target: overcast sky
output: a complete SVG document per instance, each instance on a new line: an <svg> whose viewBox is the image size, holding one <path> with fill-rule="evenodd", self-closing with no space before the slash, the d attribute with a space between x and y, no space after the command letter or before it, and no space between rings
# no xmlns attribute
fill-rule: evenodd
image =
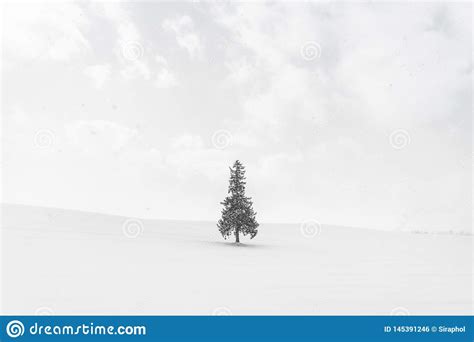
<svg viewBox="0 0 474 342"><path fill-rule="evenodd" d="M238 158L247 166L248 195L253 197L258 219L263 222L301 222L312 218L325 223L381 228L470 229L472 158L471 134L472 98L472 9L470 4L389 4L271 3L267 4L207 3L198 1L178 3L52 3L45 5L6 5L3 18L2 201L151 218L218 220L221 200L226 196L229 172L228 167Z"/></svg>

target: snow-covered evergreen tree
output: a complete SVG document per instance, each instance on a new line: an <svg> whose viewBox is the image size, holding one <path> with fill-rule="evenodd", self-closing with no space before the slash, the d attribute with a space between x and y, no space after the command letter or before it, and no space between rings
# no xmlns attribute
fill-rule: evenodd
<svg viewBox="0 0 474 342"><path fill-rule="evenodd" d="M252 240L257 234L259 225L256 220L256 214L253 209L251 198L245 196L245 186L246 184L245 169L241 162L237 160L230 170L230 178L228 192L229 195L221 203L224 207L222 211L222 218L219 220L217 225L222 236L226 239L233 234L235 237L235 243L240 243L239 234L249 235Z"/></svg>

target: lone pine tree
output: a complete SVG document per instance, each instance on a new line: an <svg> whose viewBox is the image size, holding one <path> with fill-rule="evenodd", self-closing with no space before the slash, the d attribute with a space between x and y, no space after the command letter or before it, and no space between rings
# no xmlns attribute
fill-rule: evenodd
<svg viewBox="0 0 474 342"><path fill-rule="evenodd" d="M251 239L257 235L259 225L255 219L256 214L253 209L251 198L245 196L245 169L241 162L237 160L230 170L230 178L228 192L228 196L221 203L224 207L222 211L222 218L219 220L217 225L222 236L226 239L233 234L235 237L235 242L238 243L240 242L239 236L241 232L244 236L249 234Z"/></svg>

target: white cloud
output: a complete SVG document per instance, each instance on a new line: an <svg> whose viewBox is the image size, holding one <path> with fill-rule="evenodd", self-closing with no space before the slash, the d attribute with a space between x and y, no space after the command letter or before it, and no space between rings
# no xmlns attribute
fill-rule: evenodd
<svg viewBox="0 0 474 342"><path fill-rule="evenodd" d="M156 87L161 88L170 88L178 85L179 83L174 73L172 73L169 69L167 61L163 56L157 55L155 58L155 60L158 65L158 70L156 78L154 83Z"/></svg>
<svg viewBox="0 0 474 342"><path fill-rule="evenodd" d="M27 125L30 121L30 120L22 108L18 107L15 107L10 110L5 111L5 115L3 116L3 120L4 120L9 124L11 123L12 125L19 126L23 126Z"/></svg>
<svg viewBox="0 0 474 342"><path fill-rule="evenodd" d="M226 151L219 150L205 143L201 136L197 135L183 134L173 139L170 150L166 157L166 163L171 169L176 170L178 176L183 179L189 179L197 174L205 176L207 179L212 180L228 172L227 163L228 157Z"/></svg>
<svg viewBox="0 0 474 342"><path fill-rule="evenodd" d="M184 134L173 139L172 144L171 144L173 148L178 150L181 149L204 149L204 143L201 137L199 136L194 135Z"/></svg>
<svg viewBox="0 0 474 342"><path fill-rule="evenodd" d="M316 115L320 121L326 122L332 117L350 116L361 123L369 122L385 128L401 125L425 124L435 117L440 118L450 116L458 101L453 101L470 83L469 51L465 43L470 40L463 33L469 31L465 26L466 21L461 7L438 5L413 5L410 12L407 7L384 4L374 7L341 5L336 7L313 4L305 6L287 3L257 6L243 3L232 6L215 6L216 19L244 49L241 54L231 53L237 49L232 43L229 50L230 61L226 63L229 71L229 79L244 87L244 109L247 114L249 124L262 127L266 132L269 127L276 130L297 116L311 124ZM301 47L308 41L317 41L322 49L322 57L307 61L301 56ZM440 7L443 14L442 29L448 24L452 36L447 37L446 30L432 30L433 22L439 22ZM405 17L405 24L401 28L398 21L401 16ZM376 30L380 22L384 22L384 30ZM453 56L452 50L461 52ZM420 83L425 91L420 93Z"/></svg>
<svg viewBox="0 0 474 342"><path fill-rule="evenodd" d="M89 121L76 121L65 125L66 134L72 144L81 150L85 152L109 151L118 152L129 146L142 142L138 130L129 128L125 126L112 122L103 120L93 120Z"/></svg>
<svg viewBox="0 0 474 342"><path fill-rule="evenodd" d="M73 3L61 3L21 4L9 3L4 6L3 26L4 34L4 45L6 56L12 59L16 57L29 60L40 60L67 61L76 56L89 52L90 46L82 31L90 24L80 6Z"/></svg>
<svg viewBox="0 0 474 342"><path fill-rule="evenodd" d="M148 65L142 61L131 61L129 62L124 64L120 72L120 73L124 79L129 80L140 78L147 80L150 80L151 78L152 73Z"/></svg>
<svg viewBox="0 0 474 342"><path fill-rule="evenodd" d="M248 61L248 58L242 58L238 60L233 60L226 63L226 65L229 71L229 81L233 82L237 84L244 84L250 81L257 73L255 66Z"/></svg>
<svg viewBox="0 0 474 342"><path fill-rule="evenodd" d="M168 69L163 68L158 72L157 77L154 83L156 87L161 88L170 88L175 86L178 85L178 81L175 77Z"/></svg>
<svg viewBox="0 0 474 342"><path fill-rule="evenodd" d="M111 66L108 64L97 64L99 65L94 65L86 67L84 70L85 74L92 79L96 88L98 89L102 88L105 82L109 79L111 72Z"/></svg>
<svg viewBox="0 0 474 342"><path fill-rule="evenodd" d="M45 194L37 190L48 181L53 189L60 173L66 184L73 184L86 169L89 175L83 177L85 188L77 186L87 205L90 194L107 193L98 189L108 183L113 190L127 183L137 196L130 200L123 199L121 210L134 206L142 191L151 194L147 201L163 202L172 217L213 217L218 200L183 207L170 203L168 196L202 198L198 185L210 196L220 198L227 179L228 166L239 157L248 167L249 185L258 188L254 195L263 219L294 220L312 214L315 208L325 213L328 221L346 220L348 224L366 225L375 211L390 222L395 211L417 210L417 206L446 209L446 202L462 208L462 186L448 188L446 179L463 179L456 162L470 158L472 78L470 11L468 4L372 4L278 3L268 4L209 4L204 12L190 5L189 16L182 16L183 6L140 3L86 3L65 5L37 6L19 10L11 17L6 13L7 54L13 71L6 74L8 85L7 108L22 107L23 113L5 113L10 153L20 172L11 172L18 181L8 183L19 193ZM39 128L51 129L56 135L54 148L39 151L31 146L34 133ZM420 185L414 194L388 193L383 189L397 179L410 176L414 187ZM393 150L388 139L391 132L399 127L410 132L411 144L403 150ZM211 138L217 130L230 131L233 143L221 151L213 147ZM308 60L301 57L301 46L308 41L318 42L322 50L320 58ZM38 183L25 183L24 178L31 168L31 160L43 167L43 173L35 172ZM118 210L116 199L104 194L100 205L108 204L111 211ZM213 63L189 64L190 58L202 58L204 53L213 57ZM361 202L357 184L369 188ZM92 82L103 89L100 93L89 89ZM47 195L59 201L65 197L52 192ZM342 193L337 190L342 184L351 185ZM63 129L66 122L69 139L65 139ZM430 186L421 186L428 174ZM112 79L122 81L107 88ZM25 63L40 54L36 63ZM279 207L272 206L276 198L280 200ZM70 63L49 63L68 59ZM175 88L159 92L154 88ZM116 171L123 176L110 177ZM20 15L18 24L13 18Z"/></svg>
<svg viewBox="0 0 474 342"><path fill-rule="evenodd" d="M121 3L113 2L105 2L101 5L104 15L115 24L115 28L117 31L120 45L129 41L138 41L141 39L141 35L138 29L131 19L129 14L123 7Z"/></svg>
<svg viewBox="0 0 474 342"><path fill-rule="evenodd" d="M115 29L117 33L116 54L122 66L121 75L126 79L131 79L142 78L148 81L151 77L152 73L147 59L144 40L139 30L133 21L128 11L123 8L122 4L113 2L105 2L100 4L103 15L114 24Z"/></svg>
<svg viewBox="0 0 474 342"><path fill-rule="evenodd" d="M178 45L186 50L189 54L191 58L197 58L202 57L203 52L203 48L200 37L198 35L195 31L192 19L188 16L185 15L175 19L168 19L164 21L162 26L165 30L173 32L176 34L176 38Z"/></svg>
<svg viewBox="0 0 474 342"><path fill-rule="evenodd" d="M161 153L158 149L147 144L140 131L114 122L103 120L88 120L90 121L79 120L65 125L65 132L67 140L74 148L87 156L102 160L112 158L128 164L132 164L136 165L140 168L145 168L150 166L157 167L163 167L163 158Z"/></svg>

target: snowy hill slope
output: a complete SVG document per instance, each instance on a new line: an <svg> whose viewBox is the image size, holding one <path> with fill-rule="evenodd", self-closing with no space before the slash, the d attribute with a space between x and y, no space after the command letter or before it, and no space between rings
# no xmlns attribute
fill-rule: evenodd
<svg viewBox="0 0 474 342"><path fill-rule="evenodd" d="M243 239L244 245L237 246L221 239L214 222L166 221L152 220L130 221L123 217L75 211L12 205L2 205L2 290L3 314L18 314L50 313L59 314L225 314L314 315L371 314L375 315L400 314L472 314L472 236L416 234L367 230L323 225L320 234L313 236L303 235L299 225L261 224L258 236L253 240ZM135 238L135 228L143 228Z"/></svg>

